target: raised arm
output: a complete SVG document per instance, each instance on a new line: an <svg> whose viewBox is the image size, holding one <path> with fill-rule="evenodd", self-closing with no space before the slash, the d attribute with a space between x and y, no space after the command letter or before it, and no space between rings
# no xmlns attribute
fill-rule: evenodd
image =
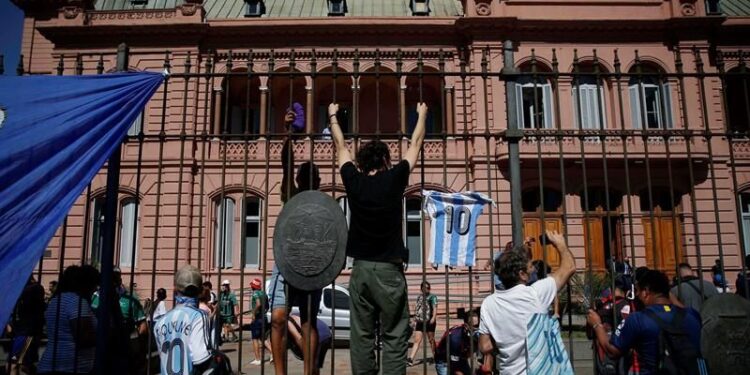
<svg viewBox="0 0 750 375"><path fill-rule="evenodd" d="M550 276L554 278L559 291L564 286L576 271L574 258L565 241L564 236L556 231L547 231L547 236L552 244L559 252L561 261L560 266L557 270L553 272Z"/></svg>
<svg viewBox="0 0 750 375"><path fill-rule="evenodd" d="M418 103L416 110L418 114L418 118L417 123L411 137L411 143L406 153L405 158L408 162L411 170L415 167L417 162L422 145L425 135L425 125L428 109L426 103Z"/></svg>
<svg viewBox="0 0 750 375"><path fill-rule="evenodd" d="M339 109L339 105L335 103L330 103L328 109L328 115L332 136L336 149L339 169L348 162L352 161L351 155L346 145L343 133L338 123L336 115Z"/></svg>

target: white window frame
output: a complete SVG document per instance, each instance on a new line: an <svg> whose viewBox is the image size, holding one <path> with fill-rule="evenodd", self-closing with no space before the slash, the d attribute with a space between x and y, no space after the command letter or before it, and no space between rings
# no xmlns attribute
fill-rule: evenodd
<svg viewBox="0 0 750 375"><path fill-rule="evenodd" d="M672 106L670 86L668 83L658 84L648 82L632 84L628 86L631 108L632 124L635 129L644 129L643 122L643 114L642 109L647 107L647 92L655 92L654 110L656 119L656 126L647 125L646 129L671 129L674 125L672 113ZM648 122L648 113L645 118Z"/></svg>
<svg viewBox="0 0 750 375"><path fill-rule="evenodd" d="M225 269L232 268L233 264L235 223L235 210L236 202L230 197L225 196L222 201L218 200L214 201L215 212L214 229L214 261L215 267ZM222 264L222 255L221 251L222 241L222 234L224 239L223 247L224 253L224 259ZM226 210L223 209L223 202L229 203Z"/></svg>
<svg viewBox="0 0 750 375"><path fill-rule="evenodd" d="M122 268L134 267L135 262L138 258L139 242L139 220L136 216L138 201L133 197L129 197L122 200L120 206L119 234L120 236L119 259L119 266ZM135 231L135 241L133 240Z"/></svg>
<svg viewBox="0 0 750 375"><path fill-rule="evenodd" d="M421 266L424 261L423 257L424 253L423 251L424 243L424 229L423 216L421 208L421 201L419 197L413 196L403 197L403 241L405 246L408 245L408 226L409 222L419 222L419 262L415 262L410 255L408 266ZM417 214L409 214L407 210L407 200L420 200L420 209ZM407 250L411 251L407 246Z"/></svg>
<svg viewBox="0 0 750 375"><path fill-rule="evenodd" d="M243 223L245 227L245 237L241 240L243 240L246 245L249 238L246 228L247 224L256 224L258 227L258 235L256 239L257 243L257 263L247 263L247 258L248 250L245 244L245 252L244 257L242 260L245 268L255 268L259 267L261 258L260 252L261 248L261 238L263 206L264 202L260 197L249 195L245 197L243 204L245 205L245 217ZM247 213L247 204L250 199L258 202L258 210L257 214L251 214Z"/></svg>
<svg viewBox="0 0 750 375"><path fill-rule="evenodd" d="M552 108L552 88L549 82L540 83L538 82L529 82L525 83L516 83L516 91L517 111L519 128L524 129L552 129L553 127L554 120ZM529 107L530 112L529 114L530 124L526 124L524 118L524 105L523 94L525 90L534 90L537 89L542 89L542 111L544 124L541 124L544 126L538 126L535 122L534 109L533 105Z"/></svg>
<svg viewBox="0 0 750 375"><path fill-rule="evenodd" d="M606 128L606 119L603 87L598 84L585 84L573 85L572 91L574 122L577 129L589 129L596 130ZM598 104L596 104L596 97L599 96ZM583 125L579 124L579 116ZM579 99L581 103L579 108Z"/></svg>

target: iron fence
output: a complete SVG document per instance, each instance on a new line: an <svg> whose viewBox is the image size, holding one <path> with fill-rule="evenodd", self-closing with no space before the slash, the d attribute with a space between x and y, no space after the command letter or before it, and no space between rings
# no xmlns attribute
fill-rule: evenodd
<svg viewBox="0 0 750 375"><path fill-rule="evenodd" d="M577 258L579 278L561 293L561 310L571 358L588 357L574 350L575 318L604 287L600 281L627 262L632 269L646 265L675 275L679 262L693 263L701 279L709 272L722 275L724 291L732 274L745 269L750 227L750 141L750 77L745 64L746 52L679 46L643 55L639 51L551 49L540 51L507 44L469 49L275 50L165 52L158 63L153 54L97 54L59 55L57 74L102 74L106 71L134 69L169 71L169 75L102 173L93 179L69 214L34 272L40 283L58 278L68 264L95 264L107 275L114 265L122 270L128 290L143 301L154 298L158 287L171 288L173 275L184 264L196 264L216 286L226 279L239 286L239 311L248 311L247 281L257 276L265 286L273 264L272 245L274 224L281 207L282 165L284 141L292 142L287 157L314 162L320 167L321 187L349 211L326 124L326 104L341 103L343 128L352 151L371 138L385 141L394 160L401 160L416 118L413 114L416 102L426 102L430 109L427 138L404 199L404 238L411 256L406 274L412 304L420 281L432 281L440 300L440 332L457 323L457 310L476 308L494 289L489 263L506 242L520 243L532 238L531 254L555 268L560 260L541 234L547 229L562 231ZM430 223L422 212L422 189L450 192L481 191L494 199L498 206L489 208L477 224L478 268L438 268L428 264ZM290 134L282 126L283 113L297 101L306 109L304 131ZM242 329L234 366L246 370L249 354ZM333 337L337 337L336 315L348 312L330 292ZM327 366L333 375L341 355L334 345ZM347 267L333 283L346 285L350 274ZM413 371L432 372L425 361ZM429 357L427 342L422 340L422 358ZM106 342L106 330L100 326L100 342ZM614 289L614 276L604 281ZM263 361L259 373L270 371Z"/></svg>

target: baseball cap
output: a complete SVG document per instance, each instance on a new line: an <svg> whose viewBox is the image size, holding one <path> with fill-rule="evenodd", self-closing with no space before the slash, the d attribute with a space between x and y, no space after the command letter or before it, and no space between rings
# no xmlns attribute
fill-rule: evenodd
<svg viewBox="0 0 750 375"><path fill-rule="evenodd" d="M251 288L256 290L260 289L261 285L261 280L257 278L256 278L251 281L250 286Z"/></svg>
<svg viewBox="0 0 750 375"><path fill-rule="evenodd" d="M226 280L223 280L222 285L230 285L230 281L228 279L224 279Z"/></svg>
<svg viewBox="0 0 750 375"><path fill-rule="evenodd" d="M175 276L175 286L177 290L183 294L190 296L196 296L202 287L202 277L200 271L194 266L190 265L186 265L177 272Z"/></svg>

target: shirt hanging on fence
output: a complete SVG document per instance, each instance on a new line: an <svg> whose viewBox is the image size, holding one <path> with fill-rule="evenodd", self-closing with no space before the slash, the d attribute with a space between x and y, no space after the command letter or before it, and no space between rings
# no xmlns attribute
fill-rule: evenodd
<svg viewBox="0 0 750 375"><path fill-rule="evenodd" d="M475 266L476 256L476 223L484 208L486 203L495 203L488 197L478 192L454 193L443 193L435 191L424 190L423 195L425 199L425 209L433 223L431 227L431 248L428 261L435 265L464 266Z"/></svg>
<svg viewBox="0 0 750 375"><path fill-rule="evenodd" d="M559 323L557 319L546 314L534 314L529 320L527 327L526 355L527 357L527 375L573 375L574 373L565 347L562 340Z"/></svg>

